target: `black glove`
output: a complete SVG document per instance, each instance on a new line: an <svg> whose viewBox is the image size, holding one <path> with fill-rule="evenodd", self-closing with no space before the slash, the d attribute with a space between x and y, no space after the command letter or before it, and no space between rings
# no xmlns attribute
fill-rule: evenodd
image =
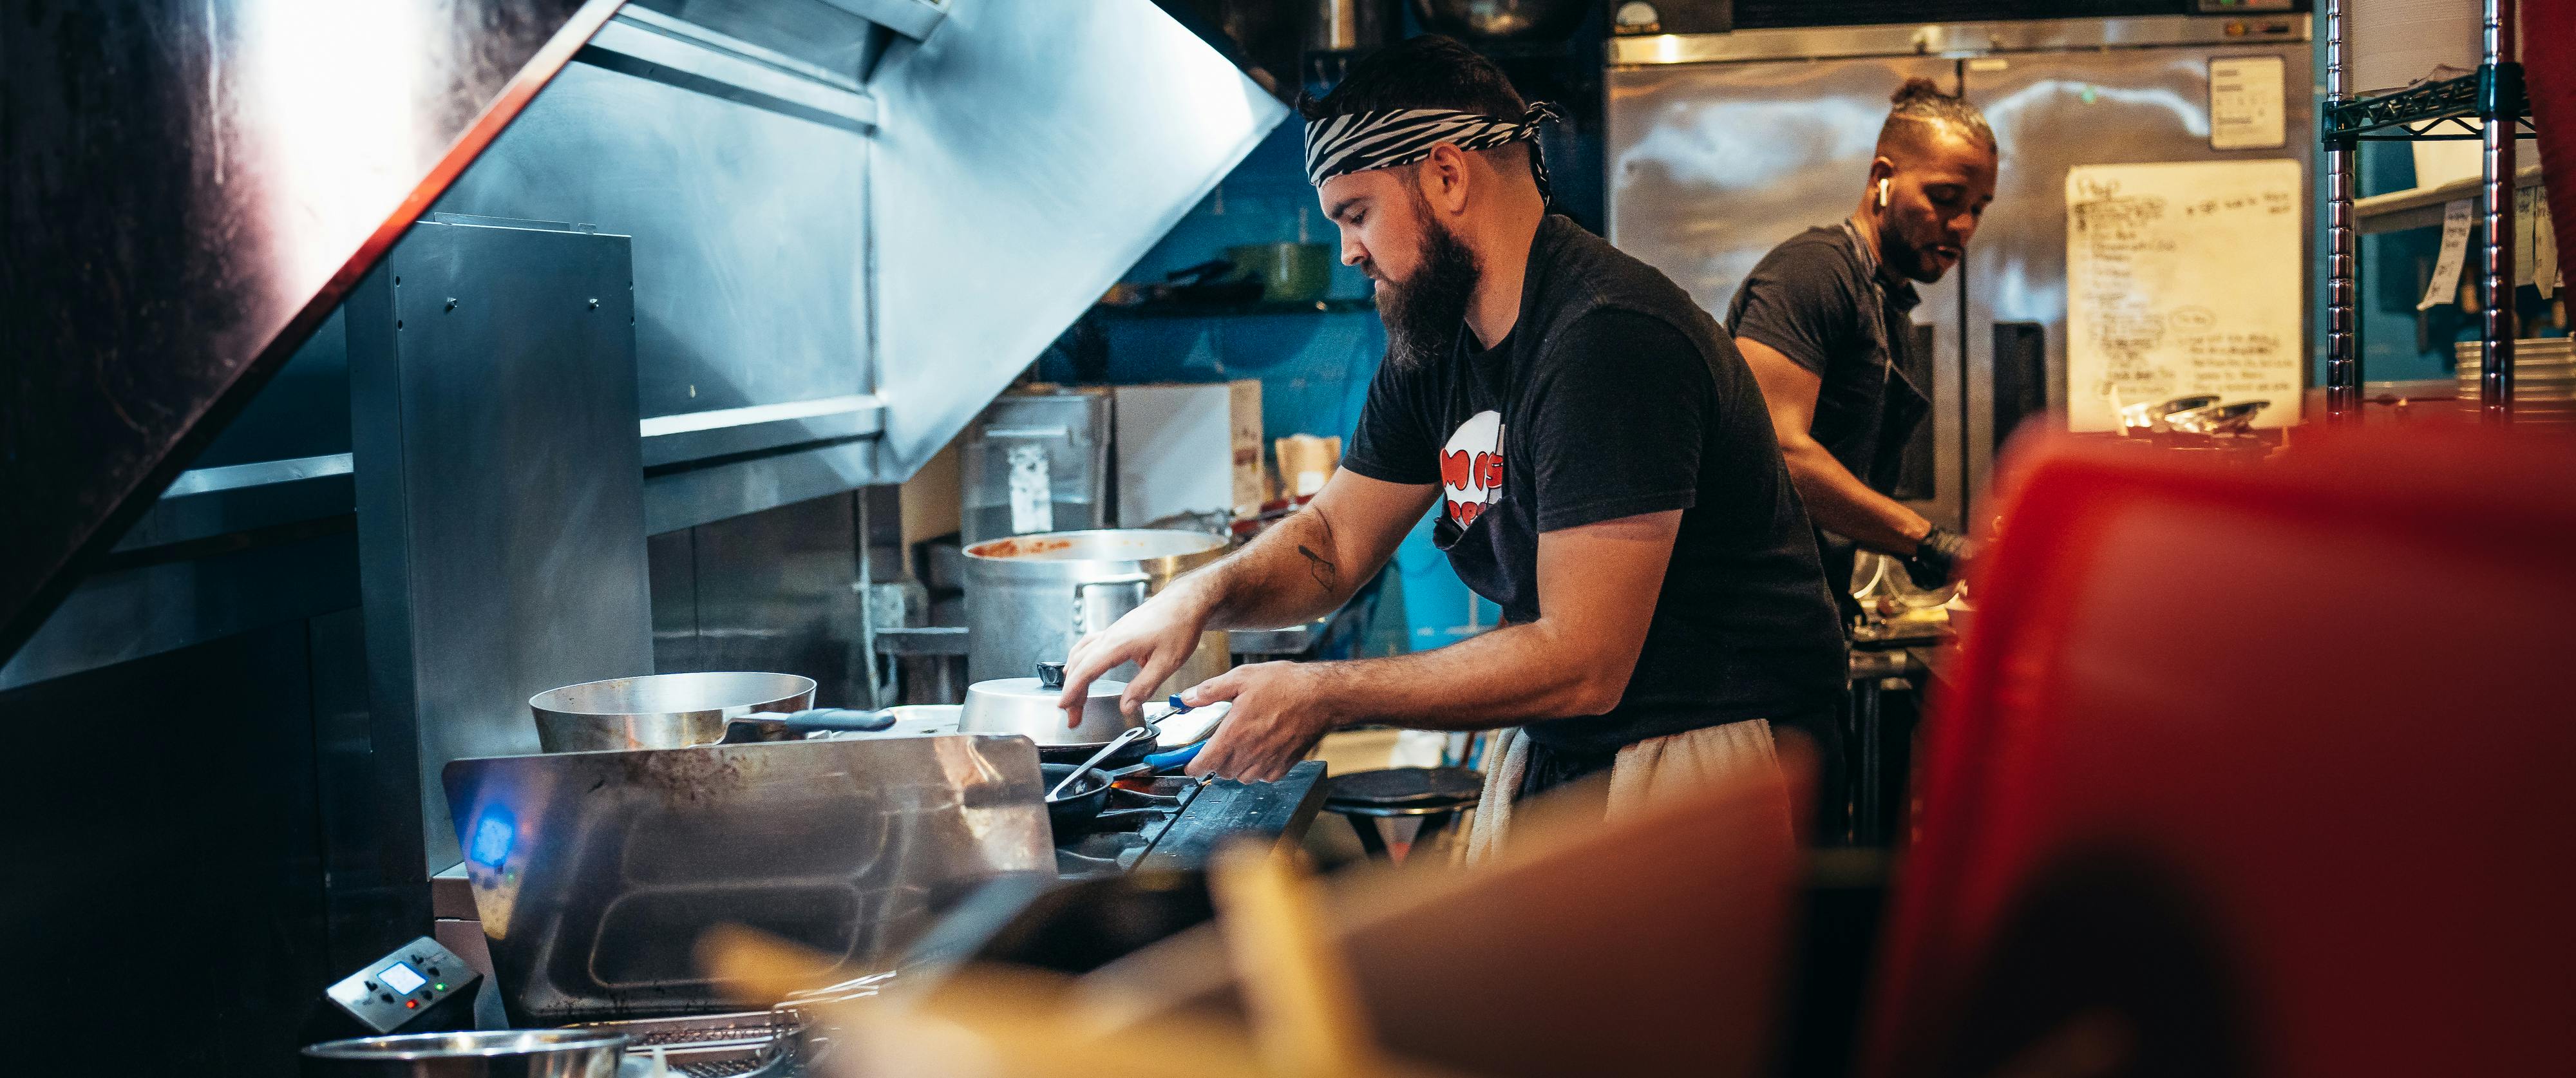
<svg viewBox="0 0 2576 1078"><path fill-rule="evenodd" d="M1915 552L1903 561L1911 581L1917 588L1936 589L1950 584L1960 568L1972 557L1973 547L1967 537L1935 525L1918 543Z"/></svg>

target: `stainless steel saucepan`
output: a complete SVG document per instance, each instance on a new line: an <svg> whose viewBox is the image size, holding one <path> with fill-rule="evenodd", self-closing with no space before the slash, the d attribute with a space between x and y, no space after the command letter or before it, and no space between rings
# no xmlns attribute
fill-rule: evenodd
<svg viewBox="0 0 2576 1078"><path fill-rule="evenodd" d="M811 708L816 682L791 673L705 672L654 675L596 681L548 690L529 699L543 752L559 752L678 748L726 741L729 722L756 715L761 721L735 733L733 740L789 740L820 731L877 731L892 725L896 718L890 712Z"/></svg>
<svg viewBox="0 0 2576 1078"><path fill-rule="evenodd" d="M1035 676L986 680L969 685L960 718L960 732L1027 736L1040 747L1098 746L1107 744L1125 731L1145 724L1141 717L1131 719L1120 710L1120 699L1128 683L1106 679L1093 681L1081 712L1071 718L1057 703L1063 689L1064 663L1038 662Z"/></svg>

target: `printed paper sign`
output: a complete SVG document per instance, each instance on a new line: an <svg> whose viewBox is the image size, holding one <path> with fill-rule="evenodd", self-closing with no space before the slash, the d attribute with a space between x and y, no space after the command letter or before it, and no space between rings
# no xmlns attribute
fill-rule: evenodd
<svg viewBox="0 0 2576 1078"><path fill-rule="evenodd" d="M2210 60L2209 70L2210 145L2217 150L2278 148L2285 145L2286 134L2284 112L2285 68L2279 56L2245 56Z"/></svg>

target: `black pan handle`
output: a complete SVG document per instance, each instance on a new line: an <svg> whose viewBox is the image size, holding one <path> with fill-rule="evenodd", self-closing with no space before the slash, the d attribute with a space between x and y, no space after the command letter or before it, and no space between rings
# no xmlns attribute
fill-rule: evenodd
<svg viewBox="0 0 2576 1078"><path fill-rule="evenodd" d="M889 728L897 721L892 710L873 711L842 708L816 708L777 716L777 720L794 732L878 732Z"/></svg>
<svg viewBox="0 0 2576 1078"><path fill-rule="evenodd" d="M876 732L889 728L896 722L892 710L872 711L836 708L818 708L789 713L757 712L728 720L726 733L720 742L726 744L754 743L769 740L799 740L815 732ZM782 739L776 736L782 732L790 736Z"/></svg>

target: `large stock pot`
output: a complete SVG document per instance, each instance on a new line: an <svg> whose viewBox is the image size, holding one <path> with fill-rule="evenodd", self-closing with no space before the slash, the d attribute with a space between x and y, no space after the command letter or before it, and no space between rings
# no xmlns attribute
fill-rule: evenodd
<svg viewBox="0 0 2576 1078"><path fill-rule="evenodd" d="M1224 555L1228 541L1218 536L1193 531L1120 529L1032 534L988 541L967 547L965 600L969 634L968 677L975 682L1026 676L1038 661L1063 662L1073 643L1083 635L1103 629L1184 574ZM1226 635L1220 631L1205 633L1195 654L1156 692L1159 696L1187 688L1227 670L1230 664ZM1139 673L1133 663L1115 667L1103 677L1130 681Z"/></svg>

